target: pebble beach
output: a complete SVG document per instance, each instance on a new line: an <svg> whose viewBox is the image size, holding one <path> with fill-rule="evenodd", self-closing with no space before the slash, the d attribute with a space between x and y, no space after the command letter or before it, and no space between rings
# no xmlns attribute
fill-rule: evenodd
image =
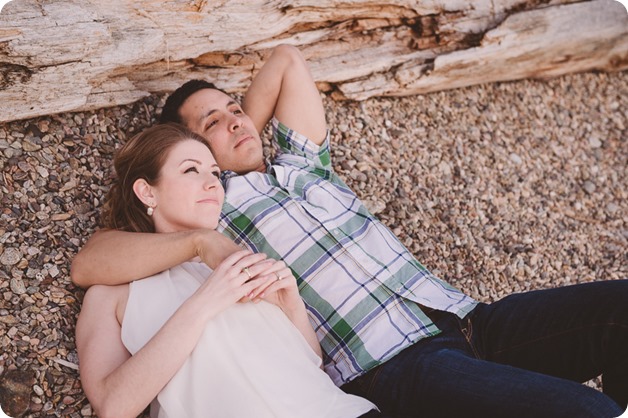
<svg viewBox="0 0 628 418"><path fill-rule="evenodd" d="M628 72L608 73L591 72L544 80L528 80L482 85L424 95L396 98L374 98L362 102L336 101L324 96L328 124L331 130L332 160L339 175L429 270L482 302L491 302L512 293L600 280L628 279ZM0 406L10 417L91 417L95 415L81 388L78 371L80 366L73 334L84 291L70 282L70 266L73 257L99 225L99 212L113 175L111 169L114 152L129 137L154 123L166 96L152 95L134 104L84 112L59 114L0 125Z"/></svg>

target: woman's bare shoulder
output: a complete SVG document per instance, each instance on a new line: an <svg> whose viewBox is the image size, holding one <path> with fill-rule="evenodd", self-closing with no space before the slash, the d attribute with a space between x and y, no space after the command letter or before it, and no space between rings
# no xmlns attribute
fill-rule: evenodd
<svg viewBox="0 0 628 418"><path fill-rule="evenodd" d="M95 285L90 287L86 292L83 301L82 310L96 311L102 314L115 312L118 322L121 323L123 318L129 293L129 284L123 284L114 286L106 285Z"/></svg>

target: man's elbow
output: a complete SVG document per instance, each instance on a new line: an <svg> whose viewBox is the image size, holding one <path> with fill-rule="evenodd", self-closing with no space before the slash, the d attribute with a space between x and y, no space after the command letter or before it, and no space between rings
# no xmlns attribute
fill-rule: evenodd
<svg viewBox="0 0 628 418"><path fill-rule="evenodd" d="M88 274L86 274L86 267L83 261L84 255L79 253L73 260L71 264L70 271L70 277L72 282L76 285L82 288L88 288L91 284L88 279Z"/></svg>
<svg viewBox="0 0 628 418"><path fill-rule="evenodd" d="M115 401L111 400L103 400L98 405L91 404L98 417L103 418L126 418L124 417L132 418L137 416L139 414L134 411L123 410Z"/></svg>
<svg viewBox="0 0 628 418"><path fill-rule="evenodd" d="M85 277L82 273L83 272L83 268L80 261L78 256L72 260L72 264L70 267L70 278L74 284L85 289L90 286Z"/></svg>
<svg viewBox="0 0 628 418"><path fill-rule="evenodd" d="M273 49L272 55L276 57L291 63L304 63L305 60L300 50L296 47L292 45L284 44L280 44Z"/></svg>
<svg viewBox="0 0 628 418"><path fill-rule="evenodd" d="M72 261L70 269L70 277L73 283L79 287L86 288L94 284L94 263L93 255L97 254L92 248L96 247L96 251L99 251L99 244L103 241L103 237L107 237L110 230L106 230L102 229L95 232L88 240Z"/></svg>

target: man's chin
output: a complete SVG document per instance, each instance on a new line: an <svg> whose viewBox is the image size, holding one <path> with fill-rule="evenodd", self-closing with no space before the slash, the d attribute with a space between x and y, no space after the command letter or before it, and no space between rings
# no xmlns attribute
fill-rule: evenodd
<svg viewBox="0 0 628 418"><path fill-rule="evenodd" d="M236 169L229 169L239 174L244 174L255 171L265 171L265 163L263 155L259 150L251 149L248 152L236 154L236 160L232 161L232 166Z"/></svg>
<svg viewBox="0 0 628 418"><path fill-rule="evenodd" d="M262 162L252 162L248 164L239 163L236 169L231 170L240 175L242 175L253 172L265 172L266 166L262 158Z"/></svg>

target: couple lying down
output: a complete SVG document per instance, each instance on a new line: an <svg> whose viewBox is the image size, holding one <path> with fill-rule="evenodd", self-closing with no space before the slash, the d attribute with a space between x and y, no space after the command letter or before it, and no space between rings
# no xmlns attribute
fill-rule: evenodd
<svg viewBox="0 0 628 418"><path fill-rule="evenodd" d="M333 171L324 112L319 94L300 53L293 47L278 46L256 76L240 104L211 84L197 80L185 84L170 96L160 118L189 127L180 142L172 131L160 144L156 138L168 130L182 131L179 125L159 125L130 140L115 158L118 181L107 202L107 229L94 234L72 264L72 280L83 287L100 284L88 290L76 330L83 388L99 416L134 416L153 401L153 412L162 416L343 417L373 416L426 417L480 416L485 417L612 417L621 415L628 401L628 280L615 280L514 294L489 304L480 303L432 275L364 205ZM259 133L272 118L277 156L272 162L264 160ZM602 374L604 393L580 384Z"/></svg>
<svg viewBox="0 0 628 418"><path fill-rule="evenodd" d="M85 298L77 328L77 340L81 364L81 377L86 392L101 417L137 416L153 398L153 414L160 417L289 417L300 416L323 417L358 417L374 409L374 405L365 399L342 392L321 368L321 349L299 294L295 278L283 262L268 259L265 255L244 250L228 257L213 271L197 258L153 276L127 285L91 287ZM164 233L217 227L224 196L218 167L204 139L181 126L166 124L156 126L129 140L116 156L115 165L118 180L109 193L105 216L107 227L137 231Z"/></svg>

